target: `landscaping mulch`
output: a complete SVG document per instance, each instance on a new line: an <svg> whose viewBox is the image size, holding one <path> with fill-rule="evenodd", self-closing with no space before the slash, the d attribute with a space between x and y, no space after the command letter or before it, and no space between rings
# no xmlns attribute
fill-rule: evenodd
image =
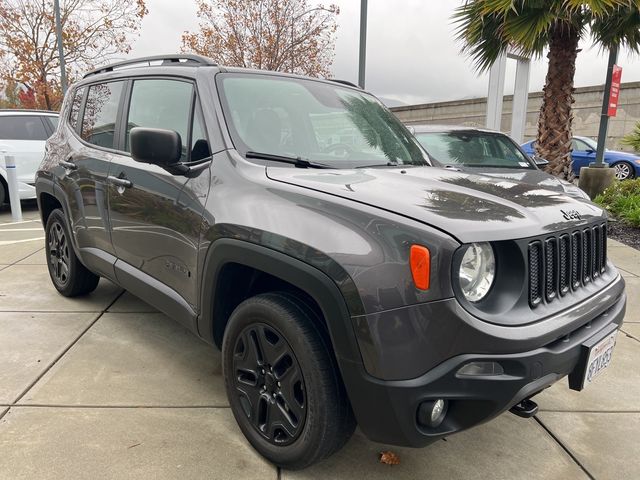
<svg viewBox="0 0 640 480"><path fill-rule="evenodd" d="M610 220L608 227L608 237L616 240L635 249L640 250L640 228L633 227L620 221Z"/></svg>

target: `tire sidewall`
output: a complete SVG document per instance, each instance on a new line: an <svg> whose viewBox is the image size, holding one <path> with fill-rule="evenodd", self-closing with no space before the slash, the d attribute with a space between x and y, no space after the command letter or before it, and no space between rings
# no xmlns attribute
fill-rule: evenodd
<svg viewBox="0 0 640 480"><path fill-rule="evenodd" d="M228 323L223 342L223 370L228 398L234 415L241 430L257 451L268 458L277 457L280 464L296 463L316 448L317 441L314 432L325 417L332 406L321 404L320 382L314 380L312 373L324 359L314 358L307 333L288 316L275 314L275 310L264 304L241 304L233 313ZM285 446L273 445L263 438L248 421L239 404L233 381L233 352L238 335L247 327L255 323L264 323L278 330L290 346L300 367L307 397L307 408L305 424L302 431L294 442Z"/></svg>

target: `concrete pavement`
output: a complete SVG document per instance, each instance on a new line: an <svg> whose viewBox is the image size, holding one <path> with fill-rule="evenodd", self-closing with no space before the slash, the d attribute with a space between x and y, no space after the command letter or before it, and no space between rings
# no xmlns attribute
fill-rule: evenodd
<svg viewBox="0 0 640 480"><path fill-rule="evenodd" d="M523 420L507 413L493 421L423 449L395 448L367 441L358 430L345 449L324 462L302 472L279 471L254 452L237 429L224 392L219 353L140 300L102 279L95 293L74 301L59 296L50 284L44 260L43 234L35 208L25 207L25 222L11 225L7 210L0 212L0 479L80 478L283 479L325 478L464 479L486 478L501 479L633 479L640 476L640 253L611 240L608 254L623 270L629 291L628 315L615 350L612 366L604 376L582 393L572 392L563 381L537 397L541 410L535 419ZM400 466L379 465L378 452L389 448L400 456Z"/></svg>

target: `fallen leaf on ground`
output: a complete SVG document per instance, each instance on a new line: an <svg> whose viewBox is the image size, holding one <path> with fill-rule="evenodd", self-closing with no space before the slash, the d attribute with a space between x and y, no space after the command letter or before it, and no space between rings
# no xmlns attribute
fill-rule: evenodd
<svg viewBox="0 0 640 480"><path fill-rule="evenodd" d="M380 463L386 464L389 465L396 465L400 464L400 460L398 456L398 455L391 451L382 451L384 452L380 452Z"/></svg>

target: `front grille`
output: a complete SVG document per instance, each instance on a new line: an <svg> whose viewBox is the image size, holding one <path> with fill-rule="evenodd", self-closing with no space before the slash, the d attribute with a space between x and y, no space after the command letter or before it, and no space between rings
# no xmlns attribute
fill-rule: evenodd
<svg viewBox="0 0 640 480"><path fill-rule="evenodd" d="M532 307L539 305L543 300L549 303L555 300L559 296L564 296L584 286L598 278L606 269L607 230L606 224L602 224L564 234L530 242L528 248L529 284L529 302Z"/></svg>

